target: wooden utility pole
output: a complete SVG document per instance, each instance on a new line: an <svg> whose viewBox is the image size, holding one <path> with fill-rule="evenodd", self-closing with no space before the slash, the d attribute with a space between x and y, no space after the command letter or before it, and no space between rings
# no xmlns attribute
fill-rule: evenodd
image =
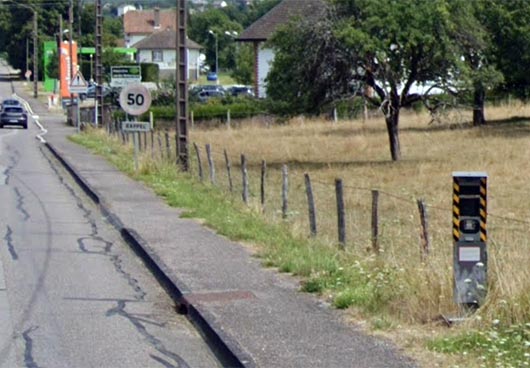
<svg viewBox="0 0 530 368"><path fill-rule="evenodd" d="M176 109L176 130L177 162L183 171L189 171L188 137L187 116L188 105L187 86L187 61L186 38L186 0L177 0L176 19L176 73L175 77L176 85L175 97Z"/></svg>
<svg viewBox="0 0 530 368"><path fill-rule="evenodd" d="M34 83L33 85L34 89L33 94L34 98L38 98L38 63L37 59L38 55L38 17L36 9L31 8L33 11L33 69Z"/></svg>
<svg viewBox="0 0 530 368"><path fill-rule="evenodd" d="M74 70L73 61L74 61L73 48L73 0L70 0L69 5L69 29L68 33L69 37L69 46L70 68L70 77L68 83L71 84L74 77ZM73 93L70 93L70 106L73 106L74 97Z"/></svg>

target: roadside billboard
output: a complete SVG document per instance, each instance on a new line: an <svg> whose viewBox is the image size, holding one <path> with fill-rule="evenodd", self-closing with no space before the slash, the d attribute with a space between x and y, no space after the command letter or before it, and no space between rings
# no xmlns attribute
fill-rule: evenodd
<svg viewBox="0 0 530 368"><path fill-rule="evenodd" d="M60 76L61 98L70 98L70 92L69 87L71 83L72 78L71 71L73 70L74 76L78 71L77 48L77 43L72 41L72 57L70 57L70 43L67 41L63 41L61 44L61 56L60 60L61 64L60 69ZM72 64L73 68L70 67Z"/></svg>

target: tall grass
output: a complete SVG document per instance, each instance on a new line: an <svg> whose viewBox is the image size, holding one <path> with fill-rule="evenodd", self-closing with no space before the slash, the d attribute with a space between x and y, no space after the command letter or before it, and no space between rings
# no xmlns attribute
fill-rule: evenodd
<svg viewBox="0 0 530 368"><path fill-rule="evenodd" d="M422 324L439 320L441 316L461 316L465 313L453 301L452 278L452 171L486 171L488 175L488 264L489 288L487 301L467 323L467 327L482 328L517 325L524 326L530 319L530 256L527 230L530 224L530 206L524 205L530 198L526 172L530 165L530 118L530 107L521 103L486 109L489 125L479 128L469 126L470 111L453 111L436 124L427 124L430 119L426 114L402 113L400 131L403 160L391 163L385 125L383 119L375 118L364 121L342 121L336 123L299 117L281 125L262 124L257 120L247 121L232 127L204 128L197 126L190 133L190 140L201 148L206 185L188 184L201 189L201 195L230 199L228 204L217 199L195 214L226 235L254 244L266 264L303 277L302 289L319 293L339 308L355 307L375 317L376 325ZM152 160L148 151L141 159L140 176L165 197L170 197L162 182L189 180L175 175L171 160ZM336 178L344 179L347 222L347 240L343 251L337 247L337 225L333 182ZM381 254L375 255L371 250L370 214L371 208L371 189L380 189L380 234ZM306 171L312 178L317 210L318 238L310 239L303 175ZM420 252L420 222L416 205L417 198L423 198L427 204L431 250L427 259L422 259ZM249 164L251 202L246 209L240 204L241 178L238 172L241 153L246 154ZM289 210L287 219L283 219L281 212L281 167L285 163L289 168ZM204 146L211 143L216 170L216 187L209 185ZM267 162L266 202L263 208L259 204L259 180L262 159ZM224 149L230 157L235 188L231 196L227 192ZM124 149L117 140L109 140L103 154ZM109 156L132 175L132 163L124 164L117 154ZM190 150L192 177L197 175L195 152ZM261 212L269 225L262 225L256 215ZM201 207L194 203L173 203L179 206ZM101 136L92 145L101 151ZM242 214L227 212L234 204ZM292 238L285 234L286 225L291 230ZM155 157L165 157L164 153L155 152ZM130 145L125 153L130 156Z"/></svg>
<svg viewBox="0 0 530 368"><path fill-rule="evenodd" d="M452 300L451 175L452 171L484 171L488 172L489 298L480 312L487 320L502 318L507 323L528 321L530 317L530 304L527 291L530 284L530 274L527 266L530 260L529 243L526 230L530 224L530 206L525 206L530 188L526 173L530 165L530 120L513 118L519 116L530 116L530 107L519 104L488 109L486 113L491 123L481 129L469 126L470 112L460 112L446 122L428 125L429 117L424 114L407 113L402 115L400 133L403 160L391 163L384 120L376 118L365 121L342 121L336 124L327 121L296 118L281 126L263 126L256 123L241 124L238 128L196 129L191 132L191 140L202 146L209 142L214 148L218 176L222 175L224 165L221 151L227 149L234 166L238 165L240 153L247 155L255 206L258 200L261 159L268 165L266 215L273 220L280 220L281 165L289 164L290 210L287 221L299 235L308 234L307 213L302 173L308 172L314 182L319 232L331 245L337 237L333 182L335 178L343 178L346 190L347 236L346 252L359 257L371 257L370 248L371 237L370 228L371 189L380 189L380 223L382 253L377 260L394 271L392 283L400 297L388 302L388 306L395 315L408 320L423 321L432 319L441 314L448 315L460 313ZM422 262L420 256L419 220L415 201L422 197L428 205L429 227L432 250L427 260Z"/></svg>

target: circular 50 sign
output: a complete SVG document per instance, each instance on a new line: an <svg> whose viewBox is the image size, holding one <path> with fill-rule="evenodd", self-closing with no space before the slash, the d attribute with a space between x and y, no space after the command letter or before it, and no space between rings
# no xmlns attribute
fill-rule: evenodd
<svg viewBox="0 0 530 368"><path fill-rule="evenodd" d="M139 83L136 83L128 85L121 90L119 101L120 101L120 105L125 112L131 115L140 115L148 111L151 105L151 95L149 91L146 87Z"/></svg>

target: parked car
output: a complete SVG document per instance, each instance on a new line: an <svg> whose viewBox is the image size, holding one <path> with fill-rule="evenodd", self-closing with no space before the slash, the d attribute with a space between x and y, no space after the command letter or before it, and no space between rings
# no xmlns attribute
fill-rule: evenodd
<svg viewBox="0 0 530 368"><path fill-rule="evenodd" d="M208 72L207 75L207 80L210 81L217 81L218 77L216 72Z"/></svg>
<svg viewBox="0 0 530 368"><path fill-rule="evenodd" d="M27 114L22 106L3 105L0 115L0 128L2 128L6 125L15 125L22 126L25 130L28 127L27 122Z"/></svg>
<svg viewBox="0 0 530 368"><path fill-rule="evenodd" d="M228 91L232 96L237 97L241 96L242 97L254 97L254 91L252 87L250 86L238 85L236 85L229 88L228 87Z"/></svg>
<svg viewBox="0 0 530 368"><path fill-rule="evenodd" d="M95 98L96 96L96 85L91 85L87 88L87 92L78 94L81 101L83 101L88 98ZM104 86L102 91L103 97L105 97L110 94L112 90L110 87Z"/></svg>
<svg viewBox="0 0 530 368"><path fill-rule="evenodd" d="M217 85L198 85L191 88L189 95L191 100L195 100L199 102L205 102L209 99L215 97L220 98L225 97L227 93L225 89L221 86Z"/></svg>

